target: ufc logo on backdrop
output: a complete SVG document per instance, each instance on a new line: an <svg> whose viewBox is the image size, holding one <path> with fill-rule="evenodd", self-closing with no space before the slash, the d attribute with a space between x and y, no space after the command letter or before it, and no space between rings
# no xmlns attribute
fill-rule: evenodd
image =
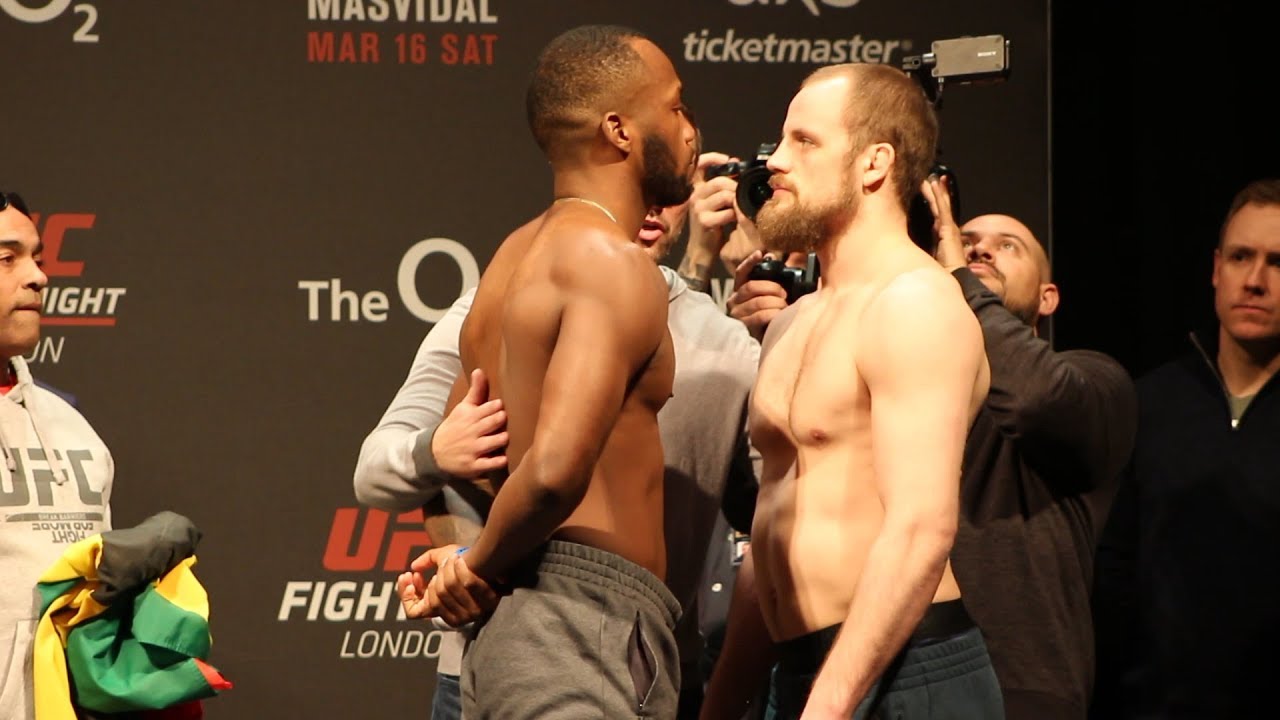
<svg viewBox="0 0 1280 720"><path fill-rule="evenodd" d="M59 258L65 234L72 230L88 230L93 228L96 220L96 215L91 213L55 213L48 216L40 233L43 249L42 255L44 262L43 270L48 277L79 277L83 273L84 263L80 261L64 261ZM42 217L40 213L32 213L33 224L39 226ZM15 1L13 0L0 0L0 3Z"/></svg>
<svg viewBox="0 0 1280 720"><path fill-rule="evenodd" d="M323 558L323 565L326 570L339 572L370 571L378 569L380 559L383 571L406 571L415 552L431 548L431 541L423 526L424 518L421 509L396 515L393 525L389 513L381 510L358 508L338 508L335 513ZM362 527L357 534L357 527L362 522Z"/></svg>
<svg viewBox="0 0 1280 720"><path fill-rule="evenodd" d="M69 232L93 230L97 216L92 213L50 213L44 220L40 235L43 245L44 272L51 280L43 295L44 314L41 326L85 326L114 327L120 301L127 292L128 288L70 285L84 276L86 262L63 258L64 243ZM41 213L32 213L32 220L40 228Z"/></svg>

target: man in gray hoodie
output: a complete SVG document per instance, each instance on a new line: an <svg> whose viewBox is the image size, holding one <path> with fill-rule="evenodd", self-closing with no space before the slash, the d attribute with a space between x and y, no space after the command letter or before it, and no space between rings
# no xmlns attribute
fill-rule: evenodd
<svg viewBox="0 0 1280 720"><path fill-rule="evenodd" d="M29 720L34 717L31 644L39 609L35 588L39 576L76 541L110 529L109 503L114 465L107 448L85 419L60 396L35 384L22 356L36 347L39 337L43 290L49 281L41 268L41 243L29 212L19 196L0 190L0 445L5 459L0 472L0 719Z"/></svg>

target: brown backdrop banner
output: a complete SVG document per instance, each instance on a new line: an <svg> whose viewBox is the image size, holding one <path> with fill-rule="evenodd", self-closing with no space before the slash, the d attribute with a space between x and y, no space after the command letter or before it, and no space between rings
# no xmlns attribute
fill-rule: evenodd
<svg viewBox="0 0 1280 720"><path fill-rule="evenodd" d="M211 594L214 662L237 686L207 707L211 718L425 717L441 637L426 624L399 619L393 577L427 544L418 513L398 516L357 507L350 483L358 448L403 380L422 336L464 288L474 284L502 237L548 203L551 177L524 123L523 90L537 50L568 26L598 22L625 24L650 34L674 60L710 148L742 156L778 136L788 100L815 65L852 60L894 63L929 50L932 40L1002 33L1012 42L1013 75L1000 85L948 88L942 113L945 160L960 176L965 212L1008 211L1048 235L1048 3L844 0L275 0L271 2L116 0L0 0L1 135L0 188L24 193L39 217L50 283L42 342L29 358L36 376L72 394L116 456L114 518L122 528L165 508L189 515L206 534L196 572Z"/></svg>

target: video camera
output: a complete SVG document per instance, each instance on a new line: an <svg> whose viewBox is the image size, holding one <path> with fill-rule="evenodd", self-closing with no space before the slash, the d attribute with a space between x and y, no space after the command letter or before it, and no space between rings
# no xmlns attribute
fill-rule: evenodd
<svg viewBox="0 0 1280 720"><path fill-rule="evenodd" d="M923 87L927 96L936 109L940 110L943 90L948 80L955 84L972 84L986 81L995 82L1006 79L1009 75L1010 42L1001 35L974 36L934 41L931 45L931 52L903 58L901 69L916 79Z"/></svg>
<svg viewBox="0 0 1280 720"><path fill-rule="evenodd" d="M705 179L709 180L715 177L726 176L737 179L736 199L738 206L746 217L754 221L761 207L772 195L773 191L769 183L771 173L766 166L769 159L777 147L777 143L762 143L757 150L754 159L744 162L740 161L710 166L705 171Z"/></svg>
<svg viewBox="0 0 1280 720"><path fill-rule="evenodd" d="M1001 35L974 36L934 41L931 45L931 52L920 55L904 57L901 70L917 80L937 112L941 111L942 92L948 80L953 84L969 84L999 81L1008 78L1010 42ZM937 248L933 230L934 216L923 194L918 192L913 197L908 212L908 232L913 241L924 250L932 255ZM947 180L953 217L961 217L959 183L953 170L941 162L941 147L930 174Z"/></svg>
<svg viewBox="0 0 1280 720"><path fill-rule="evenodd" d="M769 280L778 284L787 292L786 304L791 305L802 296L816 291L820 272L817 254L810 252L807 257L806 265L802 268L786 267L784 260L767 258L754 266L748 276L748 280Z"/></svg>

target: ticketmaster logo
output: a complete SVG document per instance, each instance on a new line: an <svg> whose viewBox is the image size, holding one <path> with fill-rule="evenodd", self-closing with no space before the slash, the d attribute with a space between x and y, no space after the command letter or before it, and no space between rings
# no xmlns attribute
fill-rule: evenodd
<svg viewBox="0 0 1280 720"><path fill-rule="evenodd" d="M712 37L708 29L688 33L683 40L684 60L689 62L736 63L799 63L803 64L866 63L895 63L894 51L908 51L911 47L911 40L864 40L860 34L838 39L816 38L779 38L773 32L762 38L738 36L733 28L728 28L722 36Z"/></svg>

